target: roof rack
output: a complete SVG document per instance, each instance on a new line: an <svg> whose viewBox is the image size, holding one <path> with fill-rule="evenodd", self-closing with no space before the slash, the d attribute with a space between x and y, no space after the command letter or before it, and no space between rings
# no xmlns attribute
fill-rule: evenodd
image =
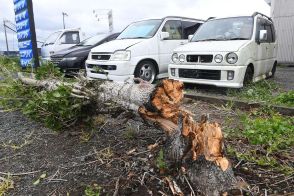
<svg viewBox="0 0 294 196"><path fill-rule="evenodd" d="M273 20L269 17L259 12L254 12L252 15L252 17L255 17L256 15L260 15L270 20L271 21Z"/></svg>

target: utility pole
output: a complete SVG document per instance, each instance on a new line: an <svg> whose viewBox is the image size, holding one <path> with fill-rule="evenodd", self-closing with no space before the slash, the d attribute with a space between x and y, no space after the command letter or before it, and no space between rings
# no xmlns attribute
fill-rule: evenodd
<svg viewBox="0 0 294 196"><path fill-rule="evenodd" d="M68 14L64 12L62 12L63 18L63 27L65 30L65 18L64 20L65 16L68 16Z"/></svg>
<svg viewBox="0 0 294 196"><path fill-rule="evenodd" d="M5 22L7 21L3 20L4 31L5 33L6 44L7 52L9 51L8 45L7 34L6 30L6 26Z"/></svg>

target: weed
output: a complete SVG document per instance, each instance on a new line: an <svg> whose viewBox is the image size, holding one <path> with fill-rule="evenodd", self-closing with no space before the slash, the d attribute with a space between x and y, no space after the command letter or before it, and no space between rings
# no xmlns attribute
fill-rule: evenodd
<svg viewBox="0 0 294 196"><path fill-rule="evenodd" d="M268 154L275 152L279 150L288 148L294 145L294 131L293 133L294 118L288 117L283 117L276 114L271 117L265 118L258 117L254 119L246 118L243 121L244 126L245 130L243 132L244 136L248 139L251 144L256 145L260 145L265 148Z"/></svg>
<svg viewBox="0 0 294 196"><path fill-rule="evenodd" d="M162 173L167 169L167 165L165 160L164 157L164 153L162 149L160 149L158 156L156 159L156 165L158 169L159 167L160 173Z"/></svg>
<svg viewBox="0 0 294 196"><path fill-rule="evenodd" d="M6 193L10 190L8 189L13 189L14 187L14 183L10 176L8 175L6 178L2 177L0 177L0 196L2 196L6 195Z"/></svg>
<svg viewBox="0 0 294 196"><path fill-rule="evenodd" d="M91 185L93 186L87 186L84 192L85 194L85 196L100 196L101 188L101 187L96 184Z"/></svg>
<svg viewBox="0 0 294 196"><path fill-rule="evenodd" d="M290 90L292 91L285 92L278 95L275 99L276 102L287 105L287 106L294 107L294 90Z"/></svg>
<svg viewBox="0 0 294 196"><path fill-rule="evenodd" d="M92 135L91 133L86 131L82 131L82 132L79 138L80 138L81 142L85 143L86 142L87 142L91 139Z"/></svg>
<svg viewBox="0 0 294 196"><path fill-rule="evenodd" d="M61 78L63 75L60 70L60 68L56 67L52 62L48 61L43 61L40 67L37 68L35 76L36 76L36 79L40 80L44 79L53 78ZM27 69L30 70L30 68Z"/></svg>
<svg viewBox="0 0 294 196"><path fill-rule="evenodd" d="M132 140L136 138L137 137L137 133L135 128L129 124L127 124L126 128L123 134L123 136L125 139Z"/></svg>
<svg viewBox="0 0 294 196"><path fill-rule="evenodd" d="M240 92L240 90L237 91L233 89L233 90L228 89L228 95L231 96L252 101L267 101L272 100L273 94L274 91L275 93L278 89L279 91L278 86L275 82L267 80L265 80L255 83L252 84L247 87L243 88Z"/></svg>

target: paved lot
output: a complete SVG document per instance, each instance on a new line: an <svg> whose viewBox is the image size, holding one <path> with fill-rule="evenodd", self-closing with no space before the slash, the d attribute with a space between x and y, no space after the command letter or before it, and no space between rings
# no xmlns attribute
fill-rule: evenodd
<svg viewBox="0 0 294 196"><path fill-rule="evenodd" d="M290 66L286 67L278 67L277 70L275 78L274 76L274 81L275 81L281 85L283 89L287 90L294 90L294 66Z"/></svg>

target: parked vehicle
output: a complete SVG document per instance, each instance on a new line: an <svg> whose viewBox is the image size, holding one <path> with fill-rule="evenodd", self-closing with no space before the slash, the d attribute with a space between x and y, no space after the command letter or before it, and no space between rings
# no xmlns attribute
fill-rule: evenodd
<svg viewBox="0 0 294 196"><path fill-rule="evenodd" d="M65 72L72 71L76 71L82 68L85 68L85 62L88 56L91 49L99 45L112 40L116 38L119 34L120 33L113 33L111 34L100 34L89 38L83 41L78 44L66 49L58 51L53 55L51 56L50 61L57 65L59 67Z"/></svg>
<svg viewBox="0 0 294 196"><path fill-rule="evenodd" d="M188 83L206 84L211 85L225 87L239 88L248 83L258 81L267 77L275 74L277 62L276 58L277 48L274 25L270 18L260 13L255 13L251 16L226 18L216 19L212 19L204 23L198 30L188 44L175 49L172 58L172 62L169 66L169 78L179 80Z"/></svg>
<svg viewBox="0 0 294 196"><path fill-rule="evenodd" d="M80 40L83 40L83 36L80 29L78 28L76 29L65 29L59 30L51 34L46 40L43 44L41 48L41 53L42 59L46 60L50 60L50 56L56 53L57 51L68 48L77 44L80 43Z"/></svg>
<svg viewBox="0 0 294 196"><path fill-rule="evenodd" d="M169 16L161 19L152 19L135 22L126 27L116 40L103 44L92 49L86 63L87 76L90 78L96 78L113 80L118 81L123 81L129 78L138 77L150 82L153 82L157 76L157 78L168 77L167 72L168 66L172 52L177 46L182 45L188 42L188 35L193 34L203 22L202 20L179 17L173 17Z"/></svg>

